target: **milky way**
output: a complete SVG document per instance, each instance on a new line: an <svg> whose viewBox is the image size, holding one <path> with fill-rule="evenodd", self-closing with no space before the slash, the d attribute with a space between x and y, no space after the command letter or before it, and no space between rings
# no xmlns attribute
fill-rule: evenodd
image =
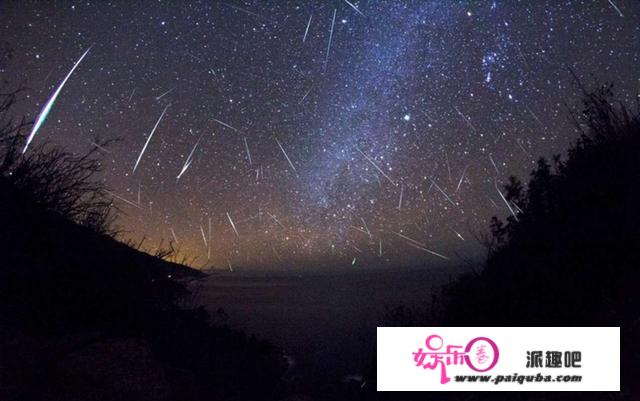
<svg viewBox="0 0 640 401"><path fill-rule="evenodd" d="M632 100L640 84L640 3L631 0L504 2L423 1L393 2L331 0L327 1L248 1L128 4L121 2L60 2L56 4L15 2L1 6L1 35L15 53L1 75L13 85L25 84L28 88L14 113L35 119L78 59L87 49L91 50L66 83L33 143L50 142L73 152L84 153L102 139L121 139L103 152L105 181L122 213L119 222L124 240L146 238L143 248L151 252L172 240L195 266L220 269L325 266L357 268L448 263L458 264L481 253L475 237L487 229L488 218L518 212L502 199L501 186L511 174L525 178L538 157L562 152L577 136L566 111L580 100L570 70L586 82L613 81L622 100Z"/></svg>

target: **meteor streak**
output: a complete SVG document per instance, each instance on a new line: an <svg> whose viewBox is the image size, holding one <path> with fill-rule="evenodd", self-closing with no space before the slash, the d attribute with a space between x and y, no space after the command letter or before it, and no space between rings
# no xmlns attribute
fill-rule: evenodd
<svg viewBox="0 0 640 401"><path fill-rule="evenodd" d="M312 90L313 88L313 84L307 91L298 103L299 104L301 104L306 98Z"/></svg>
<svg viewBox="0 0 640 401"><path fill-rule="evenodd" d="M471 122L469 118L465 115L455 106L453 106L456 111L466 123L472 130L474 133L478 133L476 129Z"/></svg>
<svg viewBox="0 0 640 401"><path fill-rule="evenodd" d="M425 245L413 239L398 232L392 232L396 235L408 241L407 244L417 249L419 249L449 261L449 258L443 255L433 251L426 248Z"/></svg>
<svg viewBox="0 0 640 401"><path fill-rule="evenodd" d="M353 227L353 229L363 233L367 235L369 235L369 233L361 228L355 226L351 226L352 229Z"/></svg>
<svg viewBox="0 0 640 401"><path fill-rule="evenodd" d="M126 203L139 209L141 209L141 208L138 204L116 194L115 193L108 190L105 190L105 192L118 199Z"/></svg>
<svg viewBox="0 0 640 401"><path fill-rule="evenodd" d="M208 243L205 234L204 230L201 224L200 226L200 230L205 247L208 247Z"/></svg>
<svg viewBox="0 0 640 401"><path fill-rule="evenodd" d="M132 173L135 173L135 171L153 135L163 117L170 105L169 103L164 109L162 113L156 123L146 141L134 166Z"/></svg>
<svg viewBox="0 0 640 401"><path fill-rule="evenodd" d="M329 39L326 53L324 67L326 71L326 67L328 60L331 46L333 33L335 24L335 21L337 9L334 9L333 17L331 27Z"/></svg>
<svg viewBox="0 0 640 401"><path fill-rule="evenodd" d="M453 206L457 206L445 192L431 179L432 184L440 191L443 195Z"/></svg>
<svg viewBox="0 0 640 401"><path fill-rule="evenodd" d="M170 228L170 232L171 232L173 238L177 245L179 245L179 242L175 232L173 228Z"/></svg>
<svg viewBox="0 0 640 401"><path fill-rule="evenodd" d="M405 235L401 233L392 231L392 233L412 243L422 246L424 246L424 244Z"/></svg>
<svg viewBox="0 0 640 401"><path fill-rule="evenodd" d="M448 174L449 181L450 183L452 179L451 170L447 153L445 150L445 158Z"/></svg>
<svg viewBox="0 0 640 401"><path fill-rule="evenodd" d="M415 248L429 253L435 256L442 258L442 259L449 260L450 258L448 257L433 251L421 246L410 243L407 244Z"/></svg>
<svg viewBox="0 0 640 401"><path fill-rule="evenodd" d="M110 153L112 152L97 143L94 141L89 140L88 142L92 145L99 149L100 150L106 153Z"/></svg>
<svg viewBox="0 0 640 401"><path fill-rule="evenodd" d="M260 15L258 14L245 9L234 5L223 2L221 2L221 4L233 9L240 11L248 15L251 15L259 18L263 18L262 15Z"/></svg>
<svg viewBox="0 0 640 401"><path fill-rule="evenodd" d="M229 213L227 212L226 214L231 225L237 237L238 236L239 238L239 235L235 225Z"/></svg>
<svg viewBox="0 0 640 401"><path fill-rule="evenodd" d="M312 15L311 13L305 30L305 32L303 38L303 44L306 40L306 39L310 26L312 19Z"/></svg>
<svg viewBox="0 0 640 401"><path fill-rule="evenodd" d="M249 164L252 165L252 161L251 156L248 145L246 137L244 137L244 142L247 155Z"/></svg>
<svg viewBox="0 0 640 401"><path fill-rule="evenodd" d="M499 174L499 171L496 164L491 155L490 153L489 156L490 161L492 164L496 172L496 174Z"/></svg>
<svg viewBox="0 0 640 401"><path fill-rule="evenodd" d="M288 156L286 152L276 137L275 139L282 152L287 160L289 164L296 173L297 171L292 162Z"/></svg>
<svg viewBox="0 0 640 401"><path fill-rule="evenodd" d="M456 235L459 238L463 241L465 241L465 239L460 233L453 229L454 228L449 227L451 231L453 231Z"/></svg>
<svg viewBox="0 0 640 401"><path fill-rule="evenodd" d="M27 151L28 147L34 138L40 128L46 119L62 89L70 77L81 62L91 49L90 46L77 61L61 83L45 105L38 116L36 122L33 127L25 145L22 152L23 154Z"/></svg>
<svg viewBox="0 0 640 401"><path fill-rule="evenodd" d="M620 10L612 0L608 0L608 1L613 8L617 11L620 16L620 17L624 17L623 13Z"/></svg>
<svg viewBox="0 0 640 401"><path fill-rule="evenodd" d="M455 191L457 193L459 190L463 181L464 177L468 167L468 164L464 169L461 176Z"/></svg>
<svg viewBox="0 0 640 401"><path fill-rule="evenodd" d="M397 186L397 184L386 174L384 172L376 163L363 152L357 147L356 148L360 154L361 153L365 159L375 167L377 171L381 173L385 178L395 186Z"/></svg>
<svg viewBox="0 0 640 401"><path fill-rule="evenodd" d="M516 214L510 204L504 196L498 187L497 182L494 182L495 187L501 198L506 205L508 209L515 219L517 222L518 220L518 218Z"/></svg>
<svg viewBox="0 0 640 401"><path fill-rule="evenodd" d="M200 139L201 138L199 138L189 155L185 162L185 163L182 168L182 169L175 180L179 180L180 178L186 171L189 167L192 162L192 158L195 151L199 143Z"/></svg>
<svg viewBox="0 0 640 401"><path fill-rule="evenodd" d="M156 97L155 100L157 101L161 99L165 96L170 93L174 90L176 89L174 88L171 89Z"/></svg>
<svg viewBox="0 0 640 401"><path fill-rule="evenodd" d="M211 222L211 217L209 217L208 220L208 237L207 256L207 260L210 260L211 256L211 233L212 229Z"/></svg>
<svg viewBox="0 0 640 401"><path fill-rule="evenodd" d="M347 0L344 0L345 2L359 14L363 16L365 15L354 5L354 4Z"/></svg>
<svg viewBox="0 0 640 401"><path fill-rule="evenodd" d="M265 210L266 213L277 223L280 227L285 228L283 224L277 219L275 215L272 214Z"/></svg>
<svg viewBox="0 0 640 401"><path fill-rule="evenodd" d="M372 239L372 235L364 219L364 218L361 217L362 222L365 229L370 239Z"/></svg>
<svg viewBox="0 0 640 401"><path fill-rule="evenodd" d="M237 132L239 131L239 130L230 125L226 123L221 121L214 118L212 118L213 120L219 124L231 129Z"/></svg>
<svg viewBox="0 0 640 401"><path fill-rule="evenodd" d="M529 106L525 105L525 106L528 111L532 116L539 124L544 130L545 128L545 126L539 118L531 109Z"/></svg>

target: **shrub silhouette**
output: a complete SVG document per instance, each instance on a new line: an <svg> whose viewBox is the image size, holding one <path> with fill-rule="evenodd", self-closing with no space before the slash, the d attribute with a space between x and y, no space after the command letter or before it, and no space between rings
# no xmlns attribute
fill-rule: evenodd
<svg viewBox="0 0 640 401"><path fill-rule="evenodd" d="M94 177L100 170L100 159L96 157L98 148L106 146L113 141L104 141L84 155L76 156L57 147L46 145L34 146L28 153L22 154L22 147L25 139L24 132L28 125L23 119L18 123L10 116L10 112L21 89L0 94L0 175L3 185L12 188L15 194L27 198L30 203L36 204L39 208L56 213L67 219L89 228L98 233L116 234L112 226L115 220L116 210L107 194L103 184Z"/></svg>
<svg viewBox="0 0 640 401"><path fill-rule="evenodd" d="M640 276L637 268L640 264L640 213L637 206L640 190L636 184L640 178L640 115L637 110L630 111L623 104L613 102L612 86L608 85L591 92L584 91L584 109L580 115L575 116L576 126L582 132L578 141L569 149L566 161L556 156L551 164L543 158L539 160L526 188L513 176L505 187L506 198L517 212L504 222L494 217L491 223L490 252L484 271L476 276L468 275L450 288L448 319L487 323L532 324L612 324L637 320L640 306L635 284Z"/></svg>
<svg viewBox="0 0 640 401"><path fill-rule="evenodd" d="M482 326L621 326L621 345L622 399L640 392L634 377L640 355L637 340L640 336L640 298L637 287L640 277L640 213L638 209L640 173L640 114L637 103L633 110L614 100L612 85L606 85L589 92L582 87L584 99L581 113L572 115L581 137L570 147L565 160L556 155L551 163L544 159L539 160L526 187L513 176L505 187L506 198L517 212L503 221L495 217L491 220L491 232L486 241L490 253L482 272L464 275L445 289L444 311L438 320L443 324ZM601 395L578 394L576 399L603 399Z"/></svg>

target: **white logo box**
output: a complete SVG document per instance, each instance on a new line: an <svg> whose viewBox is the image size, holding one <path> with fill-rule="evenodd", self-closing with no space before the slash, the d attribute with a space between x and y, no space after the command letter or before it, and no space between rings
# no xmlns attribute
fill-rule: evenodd
<svg viewBox="0 0 640 401"><path fill-rule="evenodd" d="M620 391L620 327L377 327L377 391Z"/></svg>

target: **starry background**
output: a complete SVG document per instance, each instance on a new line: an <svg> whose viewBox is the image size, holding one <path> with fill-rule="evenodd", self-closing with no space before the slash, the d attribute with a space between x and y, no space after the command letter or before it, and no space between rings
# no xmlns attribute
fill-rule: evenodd
<svg viewBox="0 0 640 401"><path fill-rule="evenodd" d="M640 3L630 0L566 1L296 1L236 1L220 2L1 2L0 23L3 38L14 50L14 57L1 72L2 78L28 87L15 112L33 120L85 50L92 48L69 79L33 143L52 142L72 152L85 153L102 139L121 139L103 151L104 179L122 213L119 222L125 240L146 238L143 247L150 252L172 240L195 266L223 269L321 266L352 268L380 266L459 264L482 255L474 234L487 230L489 217L510 213L497 189L511 174L525 178L538 157L562 152L577 136L566 111L580 100L569 67L585 82L614 81L620 98L632 101L640 84ZM168 105L134 173L133 167L156 122Z"/></svg>

